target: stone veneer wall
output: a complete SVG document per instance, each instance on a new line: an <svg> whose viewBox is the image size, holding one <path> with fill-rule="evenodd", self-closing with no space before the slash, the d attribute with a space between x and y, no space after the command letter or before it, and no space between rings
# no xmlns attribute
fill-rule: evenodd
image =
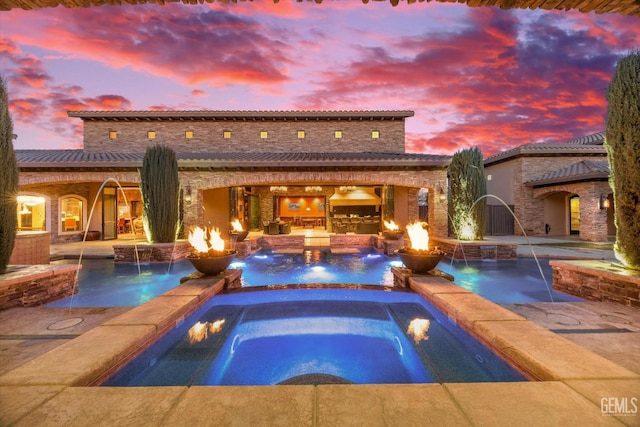
<svg viewBox="0 0 640 427"><path fill-rule="evenodd" d="M601 193L608 194L610 190L606 181L564 185L560 188L552 187L536 189L525 185L526 182L541 176L548 172L564 168L572 164L585 160L607 160L606 153L594 156L580 156L568 158L564 156L542 157L544 156L520 157L514 161L513 191L514 199L514 213L523 226L527 235L545 235L543 212L544 208L543 196L558 191L565 191L579 195L581 202L581 230L580 237L586 240L595 240L602 241L606 240L606 211L604 211L604 228L601 228L599 218L592 215L601 215L597 205L597 201ZM522 230L516 225L514 231L516 235L523 235Z"/></svg>
<svg viewBox="0 0 640 427"><path fill-rule="evenodd" d="M452 239L442 239L434 237L430 237L430 247L437 246L449 257L453 256L457 260L510 260L517 259L517 244L486 240L478 242L472 241L465 241L463 242Z"/></svg>
<svg viewBox="0 0 640 427"><path fill-rule="evenodd" d="M19 232L16 236L14 247L9 260L9 265L25 265L46 264L50 264L50 239L51 237L49 232Z"/></svg>
<svg viewBox="0 0 640 427"><path fill-rule="evenodd" d="M14 270L4 274L0 283L0 310L18 307L37 307L56 300L68 297L77 292L77 287L74 287L77 269L82 267L75 265L39 265Z"/></svg>
<svg viewBox="0 0 640 427"><path fill-rule="evenodd" d="M84 150L91 152L145 152L147 148L156 144L168 145L177 152L195 153L200 152L249 152L253 153L276 152L282 153L327 152L366 152L403 153L405 149L405 120L328 120L324 118L319 120L284 121L280 120L232 121L171 121L167 120L139 121L84 121ZM338 129L344 133L342 139L336 139L333 134ZM152 140L147 138L147 131L156 131L156 138ZM297 139L297 133L300 129L306 132L305 139ZM108 133L113 130L118 132L117 139L111 140ZM380 131L380 138L374 140L371 135L373 130ZM193 131L194 137L186 140L185 134L187 130ZM231 139L223 139L223 131L231 131ZM260 139L260 131L268 131L268 139Z"/></svg>
<svg viewBox="0 0 640 427"><path fill-rule="evenodd" d="M185 241L179 241L175 243L163 243L149 244L145 243L136 245L132 244L113 244L114 254L114 262L119 263L152 262L170 262L179 261L187 257L191 249L191 245ZM136 258L136 249L138 253Z"/></svg>
<svg viewBox="0 0 640 427"><path fill-rule="evenodd" d="M606 261L594 260L573 260L561 261L551 260L550 264L553 272L553 289L589 300L596 301L609 301L640 308L640 273L631 273Z"/></svg>

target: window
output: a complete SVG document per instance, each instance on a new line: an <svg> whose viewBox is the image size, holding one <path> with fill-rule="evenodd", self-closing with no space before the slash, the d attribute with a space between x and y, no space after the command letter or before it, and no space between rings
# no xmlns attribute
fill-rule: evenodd
<svg viewBox="0 0 640 427"><path fill-rule="evenodd" d="M260 131L260 138L263 139L267 139L268 137L268 132L266 131Z"/></svg>
<svg viewBox="0 0 640 427"><path fill-rule="evenodd" d="M69 196L61 198L60 203L61 232L82 231L84 222L84 200L76 196Z"/></svg>
<svg viewBox="0 0 640 427"><path fill-rule="evenodd" d="M373 130L371 133L372 139L379 139L380 137L380 131L376 130Z"/></svg>
<svg viewBox="0 0 640 427"><path fill-rule="evenodd" d="M185 132L185 138L188 139L193 139L194 133L192 130L188 130L186 131Z"/></svg>
<svg viewBox="0 0 640 427"><path fill-rule="evenodd" d="M223 131L223 138L226 139L230 139L231 137L231 131L227 130Z"/></svg>
<svg viewBox="0 0 640 427"><path fill-rule="evenodd" d="M336 130L334 133L335 139L342 139L343 137L343 132L340 130Z"/></svg>
<svg viewBox="0 0 640 427"><path fill-rule="evenodd" d="M46 220L45 201L44 197L22 195L17 196L17 230L22 231L42 231L46 230Z"/></svg>
<svg viewBox="0 0 640 427"><path fill-rule="evenodd" d="M147 134L147 138L151 140L156 139L156 132L154 131L148 131Z"/></svg>
<svg viewBox="0 0 640 427"><path fill-rule="evenodd" d="M304 139L306 135L306 134L304 130L301 130L297 131L297 138L300 139Z"/></svg>
<svg viewBox="0 0 640 427"><path fill-rule="evenodd" d="M117 139L118 134L117 131L113 130L112 130L110 131L109 132L109 137L112 141L113 140Z"/></svg>

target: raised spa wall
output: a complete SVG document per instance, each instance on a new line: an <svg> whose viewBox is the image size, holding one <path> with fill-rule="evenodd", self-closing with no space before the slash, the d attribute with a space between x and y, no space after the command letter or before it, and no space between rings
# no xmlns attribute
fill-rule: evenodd
<svg viewBox="0 0 640 427"><path fill-rule="evenodd" d="M592 301L610 301L633 307L640 307L640 272L632 272L614 264L609 261L599 260L565 260L561 261L551 260L550 264L553 272L553 288L558 291L577 296Z"/></svg>

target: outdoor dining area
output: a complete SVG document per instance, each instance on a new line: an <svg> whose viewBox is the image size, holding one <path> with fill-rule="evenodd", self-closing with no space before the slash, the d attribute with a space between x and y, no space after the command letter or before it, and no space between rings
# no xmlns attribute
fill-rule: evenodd
<svg viewBox="0 0 640 427"><path fill-rule="evenodd" d="M290 223L285 221L276 220L274 221L263 221L263 231L265 235L269 235L290 234L291 232L291 228Z"/></svg>

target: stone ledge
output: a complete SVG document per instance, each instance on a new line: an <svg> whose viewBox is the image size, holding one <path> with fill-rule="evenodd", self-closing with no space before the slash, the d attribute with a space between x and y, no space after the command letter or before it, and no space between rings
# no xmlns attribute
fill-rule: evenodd
<svg viewBox="0 0 640 427"><path fill-rule="evenodd" d="M98 384L154 342L177 322L183 319L206 301L201 295L211 295L222 288L225 279L218 277L213 281L209 278L197 280L190 284L188 289L179 290L184 284L172 290L170 295L164 294L149 302L126 312L39 357L35 358L0 377L0 386L17 385L45 385L82 386ZM144 318L145 314L151 316L151 320ZM201 286L201 292L193 288ZM159 313L153 312L161 309Z"/></svg>
<svg viewBox="0 0 640 427"><path fill-rule="evenodd" d="M558 335L527 320L520 321L479 321L474 323L473 333L493 349L533 378L546 381L555 380L584 379L639 379L640 376Z"/></svg>
<svg viewBox="0 0 640 427"><path fill-rule="evenodd" d="M90 384L98 378L111 367L140 347L142 343L147 342L154 337L156 328L150 325L128 326L99 326L64 344L24 364L0 377L0 385L44 385L85 386Z"/></svg>

